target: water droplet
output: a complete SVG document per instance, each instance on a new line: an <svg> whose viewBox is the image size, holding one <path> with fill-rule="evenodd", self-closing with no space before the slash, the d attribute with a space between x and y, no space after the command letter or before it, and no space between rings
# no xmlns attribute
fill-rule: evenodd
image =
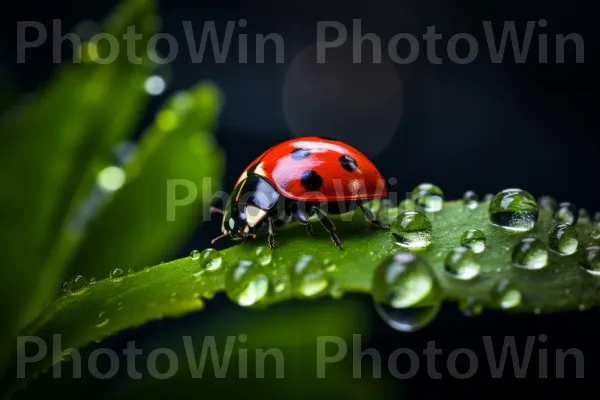
<svg viewBox="0 0 600 400"><path fill-rule="evenodd" d="M73 277L67 281L67 289L70 294L76 294L82 292L89 284L89 280L85 277L81 275L78 275Z"/></svg>
<svg viewBox="0 0 600 400"><path fill-rule="evenodd" d="M581 253L580 264L583 269L590 274L596 276L600 276L600 246L589 246Z"/></svg>
<svg viewBox="0 0 600 400"><path fill-rule="evenodd" d="M394 308L382 303L375 302L375 309L379 316L392 328L398 331L405 332L413 332L422 329L430 324L436 317L438 315L441 308L441 303L436 303L432 305L408 308Z"/></svg>
<svg viewBox="0 0 600 400"><path fill-rule="evenodd" d="M505 189L494 196L489 206L489 217L492 224L509 230L518 231L528 231L534 228L539 214L538 206L535 200L531 194L521 189Z"/></svg>
<svg viewBox="0 0 600 400"><path fill-rule="evenodd" d="M265 266L271 263L272 259L272 253L268 248L261 246L256 249L255 253L257 257L257 261L260 265Z"/></svg>
<svg viewBox="0 0 600 400"><path fill-rule="evenodd" d="M470 298L465 301L460 302L459 307L461 311L464 315L468 317L472 317L480 315L483 311L483 305L477 301L471 298Z"/></svg>
<svg viewBox="0 0 600 400"><path fill-rule="evenodd" d="M413 201L409 199L406 199L399 203L398 207L399 211L403 212L406 211L415 211L415 205Z"/></svg>
<svg viewBox="0 0 600 400"><path fill-rule="evenodd" d="M558 208L554 214L554 220L560 224L575 225L578 219L579 213L577 206L572 203L564 202L559 204Z"/></svg>
<svg viewBox="0 0 600 400"><path fill-rule="evenodd" d="M241 306L246 307L255 305L266 298L269 284L268 278L261 267L252 261L242 260L236 265L228 270L225 279L225 290L229 299Z"/></svg>
<svg viewBox="0 0 600 400"><path fill-rule="evenodd" d="M112 280L117 280L121 278L122 278L124 273L122 269L117 268L115 269L114 269L110 272L109 277Z"/></svg>
<svg viewBox="0 0 600 400"><path fill-rule="evenodd" d="M190 258L193 260L198 260L200 257L201 253L197 250L192 250L190 254Z"/></svg>
<svg viewBox="0 0 600 400"><path fill-rule="evenodd" d="M484 195L483 200L485 202L489 202L493 199L494 195L493 193L486 193L488 194Z"/></svg>
<svg viewBox="0 0 600 400"><path fill-rule="evenodd" d="M91 279L90 277L89 284L91 285L95 284L97 282L96 278L92 277Z"/></svg>
<svg viewBox="0 0 600 400"><path fill-rule="evenodd" d="M599 212L595 212L593 219L594 222L599 223L600 223L600 210Z"/></svg>
<svg viewBox="0 0 600 400"><path fill-rule="evenodd" d="M333 299L339 299L343 297L344 293L344 291L337 285L333 285L330 290L330 294Z"/></svg>
<svg viewBox="0 0 600 400"><path fill-rule="evenodd" d="M145 80L144 87L145 91L149 94L153 96L157 96L161 94L165 91L166 87L166 81L162 76L158 75L152 75Z"/></svg>
<svg viewBox="0 0 600 400"><path fill-rule="evenodd" d="M462 233L460 240L460 244L470 249L474 253L478 254L484 251L486 247L486 237L484 233L480 230L476 229L471 229Z"/></svg>
<svg viewBox="0 0 600 400"><path fill-rule="evenodd" d="M497 286L495 292L496 300L499 306L504 309L511 309L517 307L521 304L522 298L521 292L512 286L509 280L503 279Z"/></svg>
<svg viewBox="0 0 600 400"><path fill-rule="evenodd" d="M542 242L535 238L524 238L514 247L512 255L512 260L515 266L523 269L536 270L543 268L548 265L548 253Z"/></svg>
<svg viewBox="0 0 600 400"><path fill-rule="evenodd" d="M405 332L410 332L418 330L428 325L437 315L441 307L439 288L436 278L428 264L414 253L399 252L383 260L377 267L373 276L372 286L373 290L373 299L376 310L388 325L397 330Z"/></svg>
<svg viewBox="0 0 600 400"><path fill-rule="evenodd" d="M521 304L522 298L521 292L515 289L509 289L502 293L499 300L499 304L501 308L505 309L509 309L517 307Z"/></svg>
<svg viewBox="0 0 600 400"><path fill-rule="evenodd" d="M578 232L572 225L561 224L553 228L548 237L548 245L550 249L562 255L570 255L576 253L578 246Z"/></svg>
<svg viewBox="0 0 600 400"><path fill-rule="evenodd" d="M416 205L422 208L428 212L436 212L442 209L444 197L442 190L437 186L430 183L423 183L414 188L412 192L412 199Z"/></svg>
<svg viewBox="0 0 600 400"><path fill-rule="evenodd" d="M144 267L143 271L145 272L149 272L150 271L150 267L149 266L145 266L147 267Z"/></svg>
<svg viewBox="0 0 600 400"><path fill-rule="evenodd" d="M586 308L585 304L580 304L578 308L580 312L581 311L585 311L586 309Z"/></svg>
<svg viewBox="0 0 600 400"><path fill-rule="evenodd" d="M330 283L325 271L320 262L319 262L310 255L302 255L294 267L291 282L295 292L302 297L311 297L316 296L322 293L328 288Z"/></svg>
<svg viewBox="0 0 600 400"><path fill-rule="evenodd" d="M121 188L125 184L126 180L126 176L124 171L122 168L115 166L109 166L100 171L97 177L97 183L99 188L104 192L114 192Z"/></svg>
<svg viewBox="0 0 600 400"><path fill-rule="evenodd" d="M273 282L273 288L274 292L279 293L283 292L285 290L286 286L285 282L280 280Z"/></svg>
<svg viewBox="0 0 600 400"><path fill-rule="evenodd" d="M479 264L475 261L474 254L471 250L465 247L458 247L451 250L446 257L444 266L446 273L459 280L469 280L474 278L479 274L480 268Z"/></svg>
<svg viewBox="0 0 600 400"><path fill-rule="evenodd" d="M122 302L118 302L117 305L117 311L119 311L123 310L123 304Z"/></svg>
<svg viewBox="0 0 600 400"><path fill-rule="evenodd" d="M207 270L212 271L218 270L222 264L222 258L218 250L209 248L202 251L201 256L204 268Z"/></svg>
<svg viewBox="0 0 600 400"><path fill-rule="evenodd" d="M466 208L473 209L477 208L479 199L477 194L472 191L468 191L464 193L463 198L463 202Z"/></svg>
<svg viewBox="0 0 600 400"><path fill-rule="evenodd" d="M539 209L540 208L544 210L553 215L558 207L558 202L553 197L549 196L541 196L538 200Z"/></svg>
<svg viewBox="0 0 600 400"><path fill-rule="evenodd" d="M415 249L427 247L431 244L432 238L432 226L430 220L424 215L418 212L412 211L407 211L402 213L396 218L392 224L392 235L397 245L409 249Z"/></svg>
<svg viewBox="0 0 600 400"><path fill-rule="evenodd" d="M132 269L129 269L128 271L128 275L131 275L135 273L136 272Z"/></svg>
<svg viewBox="0 0 600 400"><path fill-rule="evenodd" d="M591 240L596 240L600 239L600 231L596 229L592 229L594 230L590 231L589 236Z"/></svg>
<svg viewBox="0 0 600 400"><path fill-rule="evenodd" d="M579 210L579 220L589 222L590 219L590 215L586 208L582 208L580 209Z"/></svg>
<svg viewBox="0 0 600 400"><path fill-rule="evenodd" d="M67 294L68 292L68 282L66 281L64 282L63 282L61 286L61 291L64 293L62 294Z"/></svg>
<svg viewBox="0 0 600 400"><path fill-rule="evenodd" d="M108 324L109 322L109 318L107 317L105 312L100 312L97 317L98 321L98 322L95 326L98 328L102 327Z"/></svg>

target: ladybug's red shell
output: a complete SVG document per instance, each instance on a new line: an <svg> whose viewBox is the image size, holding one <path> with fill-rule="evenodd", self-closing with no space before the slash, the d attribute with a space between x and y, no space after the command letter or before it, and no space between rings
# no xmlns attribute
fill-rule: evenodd
<svg viewBox="0 0 600 400"><path fill-rule="evenodd" d="M237 181L236 186L250 174L256 174L271 182L282 195L290 199L304 201L366 200L387 197L388 193L383 178L377 169L368 158L356 149L342 142L318 137L304 137L285 141L267 150L251 163Z"/></svg>

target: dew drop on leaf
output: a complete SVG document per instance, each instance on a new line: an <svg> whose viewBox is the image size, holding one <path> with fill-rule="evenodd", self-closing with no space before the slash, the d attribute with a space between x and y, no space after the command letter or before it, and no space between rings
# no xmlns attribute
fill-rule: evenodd
<svg viewBox="0 0 600 400"><path fill-rule="evenodd" d="M581 208L580 210L579 208L579 220L582 221L589 222L590 218L590 214L589 213L585 208Z"/></svg>
<svg viewBox="0 0 600 400"><path fill-rule="evenodd" d="M548 239L548 245L550 249L559 254L564 255L569 255L574 254L577 250L579 242L578 239L578 233L575 227L570 225L562 224L553 228L549 234Z"/></svg>
<svg viewBox="0 0 600 400"><path fill-rule="evenodd" d="M272 259L272 252L267 248L263 246L259 246L256 250L255 253L257 257L257 261L259 265L265 266L271 263Z"/></svg>
<svg viewBox="0 0 600 400"><path fill-rule="evenodd" d="M489 213L490 223L508 230L524 232L522 231L528 231L534 228L538 218L539 210L537 203L531 194L521 189L505 189L494 196L489 206Z"/></svg>
<svg viewBox="0 0 600 400"><path fill-rule="evenodd" d="M461 245L470 249L474 253L478 254L484 251L486 247L486 237L484 233L480 230L476 229L471 229L466 231L461 235L460 242Z"/></svg>
<svg viewBox="0 0 600 400"><path fill-rule="evenodd" d="M496 300L501 309L511 309L517 307L521 304L522 299L522 295L520 291L513 287L508 280L503 280L497 285L495 295L497 300Z"/></svg>
<svg viewBox="0 0 600 400"><path fill-rule="evenodd" d="M568 202L560 203L554 215L554 219L557 223L562 224L572 225L576 224L578 220L579 212L577 206L572 203Z"/></svg>
<svg viewBox="0 0 600 400"><path fill-rule="evenodd" d="M97 317L98 322L97 323L95 326L98 328L102 327L108 324L109 323L109 319L106 314L105 312L100 312Z"/></svg>
<svg viewBox="0 0 600 400"><path fill-rule="evenodd" d="M535 238L524 238L517 243L513 249L512 258L513 263L516 267L529 270L537 270L546 267L548 264L548 252L543 243Z"/></svg>
<svg viewBox="0 0 600 400"><path fill-rule="evenodd" d="M116 280L122 278L124 273L122 269L118 268L114 269L110 272L109 277L112 280Z"/></svg>
<svg viewBox="0 0 600 400"><path fill-rule="evenodd" d="M81 292L86 288L87 288L90 282L89 281L86 277L81 275L78 275L71 278L67 281L67 289L70 294L76 294Z"/></svg>
<svg viewBox="0 0 600 400"><path fill-rule="evenodd" d="M477 208L479 199L477 194L473 191L468 191L463 194L463 203L466 208L473 209Z"/></svg>
<svg viewBox="0 0 600 400"><path fill-rule="evenodd" d="M414 188L412 192L412 200L414 201L415 205L423 209L427 212L436 212L441 210L443 205L444 195L441 189L437 186L430 183L422 183Z"/></svg>
<svg viewBox="0 0 600 400"><path fill-rule="evenodd" d="M581 253L580 264L584 271L585 271L592 275L600 277L600 246L589 246Z"/></svg>
<svg viewBox="0 0 600 400"><path fill-rule="evenodd" d="M211 271L217 270L221 267L222 263L222 258L219 251L215 249L209 248L202 251L201 256L202 261L204 269Z"/></svg>
<svg viewBox="0 0 600 400"><path fill-rule="evenodd" d="M590 231L589 236L591 240L596 240L600 239L600 231L596 229L592 229L594 230Z"/></svg>
<svg viewBox="0 0 600 400"><path fill-rule="evenodd" d="M424 215L418 212L412 211L407 211L400 214L394 221L391 226L392 236L396 244L407 249L416 249L428 247L432 241L432 225L429 219Z"/></svg>
<svg viewBox="0 0 600 400"><path fill-rule="evenodd" d="M465 247L458 247L451 250L446 256L444 264L445 272L449 275L456 279L463 280L470 280L476 277L480 271L480 265L475 261L474 254L471 250Z"/></svg>
<svg viewBox="0 0 600 400"><path fill-rule="evenodd" d="M538 202L539 208L544 210L553 215L558 207L558 203L557 200L550 196L541 196L538 200Z"/></svg>
<svg viewBox="0 0 600 400"><path fill-rule="evenodd" d="M396 330L408 332L414 331L422 328L430 323L438 313L441 306L439 285L429 265L414 253L404 252L399 252L383 260L377 267L373 276L372 287L372 295L376 310L386 323Z"/></svg>
<svg viewBox="0 0 600 400"><path fill-rule="evenodd" d="M228 298L232 301L243 307L247 307L255 305L266 298L269 284L268 278L262 268L257 264L251 261L243 260L228 270L225 279L225 291Z"/></svg>
<svg viewBox="0 0 600 400"><path fill-rule="evenodd" d="M291 282L294 292L301 297L313 297L322 293L328 288L330 283L325 270L321 262L309 255L302 255L298 260L294 266L291 278Z"/></svg>
<svg viewBox="0 0 600 400"><path fill-rule="evenodd" d="M200 252L197 250L192 250L190 254L190 258L193 260L198 260L200 257Z"/></svg>
<svg viewBox="0 0 600 400"><path fill-rule="evenodd" d="M118 302L117 305L117 311L119 311L123 310L124 307L122 302Z"/></svg>

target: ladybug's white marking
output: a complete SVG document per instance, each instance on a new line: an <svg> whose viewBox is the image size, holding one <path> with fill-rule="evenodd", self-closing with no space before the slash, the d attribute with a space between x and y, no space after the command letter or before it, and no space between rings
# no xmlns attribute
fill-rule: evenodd
<svg viewBox="0 0 600 400"><path fill-rule="evenodd" d="M264 169L263 168L264 163L262 162L260 162L256 167L253 172L257 175L261 176L262 177L266 177L266 173Z"/></svg>
<svg viewBox="0 0 600 400"><path fill-rule="evenodd" d="M251 206L253 205L248 205L246 208L246 221L249 227L253 228L254 227L265 217L266 213L267 212L257 207Z"/></svg>

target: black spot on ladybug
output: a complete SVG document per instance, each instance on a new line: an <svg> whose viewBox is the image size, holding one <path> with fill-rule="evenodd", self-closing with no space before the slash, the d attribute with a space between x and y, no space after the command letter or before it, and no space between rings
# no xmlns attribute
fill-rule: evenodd
<svg viewBox="0 0 600 400"><path fill-rule="evenodd" d="M318 173L313 170L307 170L302 173L301 183L304 188L308 191L315 191L322 187L323 181L322 177Z"/></svg>
<svg viewBox="0 0 600 400"><path fill-rule="evenodd" d="M291 158L295 160L302 160L306 158L311 154L309 149L301 148L295 148L291 153Z"/></svg>
<svg viewBox="0 0 600 400"><path fill-rule="evenodd" d="M339 160L343 168L348 171L351 172L355 171L358 167L356 160L350 156L346 155L344 155L339 158Z"/></svg>

